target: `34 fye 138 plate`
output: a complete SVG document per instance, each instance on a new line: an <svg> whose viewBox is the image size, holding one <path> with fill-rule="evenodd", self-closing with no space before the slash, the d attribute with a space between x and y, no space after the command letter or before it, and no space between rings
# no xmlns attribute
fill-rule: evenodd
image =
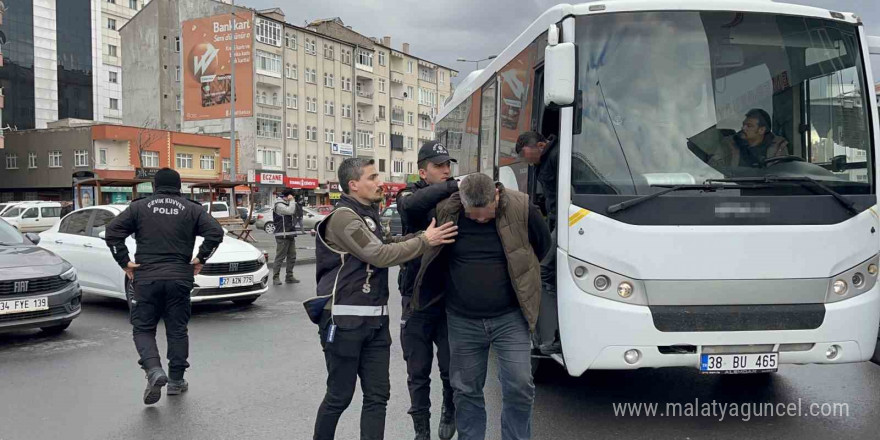
<svg viewBox="0 0 880 440"><path fill-rule="evenodd" d="M220 288L228 288L244 286L255 284L253 282L253 275L249 275L245 276L221 277L220 280Z"/></svg>
<svg viewBox="0 0 880 440"><path fill-rule="evenodd" d="M778 353L750 353L748 354L701 354L700 359L700 372L708 374L742 374L768 372L773 372L778 370Z"/></svg>
<svg viewBox="0 0 880 440"><path fill-rule="evenodd" d="M31 298L16 299L4 300L0 300L0 315L46 310L49 309L47 297L35 297Z"/></svg>

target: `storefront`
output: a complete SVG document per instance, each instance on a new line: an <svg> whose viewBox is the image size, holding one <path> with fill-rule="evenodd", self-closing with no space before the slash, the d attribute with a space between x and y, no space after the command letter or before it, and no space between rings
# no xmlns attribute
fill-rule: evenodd
<svg viewBox="0 0 880 440"><path fill-rule="evenodd" d="M305 178L299 177L286 177L285 182L285 186L295 190L297 199L300 200L304 200L306 205L317 205L317 195L315 191L319 188L319 183L318 179Z"/></svg>
<svg viewBox="0 0 880 440"><path fill-rule="evenodd" d="M255 206L260 207L268 207L273 205L275 199L281 194L285 187L286 177L282 172L272 171L262 171L258 170L254 173L255 181L258 185L258 190L254 193L255 201Z"/></svg>
<svg viewBox="0 0 880 440"><path fill-rule="evenodd" d="M397 195L402 189L406 188L407 184L405 183L385 182L383 185L385 195L385 199L383 207L391 204L395 202Z"/></svg>
<svg viewBox="0 0 880 440"><path fill-rule="evenodd" d="M315 191L316 195L316 205L335 205L336 201L338 201L341 196L341 190L338 182L328 182L319 188L319 189Z"/></svg>

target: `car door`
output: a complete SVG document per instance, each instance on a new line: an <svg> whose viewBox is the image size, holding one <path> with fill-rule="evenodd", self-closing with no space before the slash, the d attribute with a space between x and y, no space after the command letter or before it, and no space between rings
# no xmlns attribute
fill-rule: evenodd
<svg viewBox="0 0 880 440"><path fill-rule="evenodd" d="M55 225L60 220L61 214L61 206L49 206L45 207L40 207L40 220L42 224L40 226L39 231L43 231L48 229Z"/></svg>
<svg viewBox="0 0 880 440"><path fill-rule="evenodd" d="M84 246L89 222L93 214L93 210L81 210L70 214L61 221L57 233L53 232L43 233L40 245L54 252L66 260L77 269L80 284L83 288L88 289L95 269L89 264L89 257Z"/></svg>
<svg viewBox="0 0 880 440"><path fill-rule="evenodd" d="M37 230L40 225L39 208L35 207L29 207L21 215L19 224L19 228L21 232L32 232Z"/></svg>
<svg viewBox="0 0 880 440"><path fill-rule="evenodd" d="M116 212L108 209L98 208L93 210L95 213L91 220L88 230L88 235L84 237L84 244L85 252L89 258L90 264L96 268L91 275L93 287L111 294L124 295L124 271L119 267L101 235L105 231L108 224L118 216ZM129 251L133 253L134 249L128 241Z"/></svg>

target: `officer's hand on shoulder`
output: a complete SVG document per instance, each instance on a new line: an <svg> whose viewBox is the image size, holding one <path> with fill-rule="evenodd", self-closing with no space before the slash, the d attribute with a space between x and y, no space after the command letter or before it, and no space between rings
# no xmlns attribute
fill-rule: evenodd
<svg viewBox="0 0 880 440"><path fill-rule="evenodd" d="M448 222L445 224L440 226L436 226L436 220L432 219L430 224L424 233L425 236L430 246L436 246L454 243L454 237L457 236L457 227L452 222Z"/></svg>

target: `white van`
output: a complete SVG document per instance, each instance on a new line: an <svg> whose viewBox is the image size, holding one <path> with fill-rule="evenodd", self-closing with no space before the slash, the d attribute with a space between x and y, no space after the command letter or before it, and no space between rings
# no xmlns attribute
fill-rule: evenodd
<svg viewBox="0 0 880 440"><path fill-rule="evenodd" d="M208 203L206 202L201 204L214 218L226 218L230 217L229 205L225 202L214 202Z"/></svg>
<svg viewBox="0 0 880 440"><path fill-rule="evenodd" d="M0 217L21 232L41 232L50 228L60 220L61 214L61 204L57 202L28 202L18 204L6 210Z"/></svg>
<svg viewBox="0 0 880 440"><path fill-rule="evenodd" d="M7 202L0 203L0 217L6 212L18 205L26 204L30 204L41 203L40 201L11 201Z"/></svg>

